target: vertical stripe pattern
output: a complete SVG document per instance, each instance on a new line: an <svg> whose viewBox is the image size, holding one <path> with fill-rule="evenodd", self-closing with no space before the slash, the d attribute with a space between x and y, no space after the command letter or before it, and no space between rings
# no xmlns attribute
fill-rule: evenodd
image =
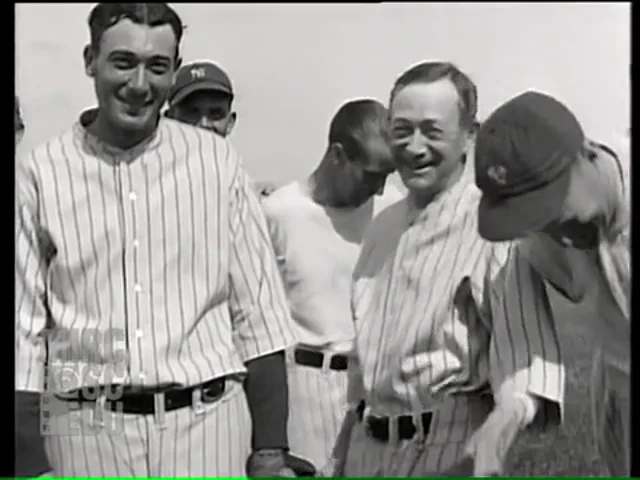
<svg viewBox="0 0 640 480"><path fill-rule="evenodd" d="M385 188L383 195L375 196L357 208L325 208L313 201L305 184L294 182L280 188L262 201L276 257L285 286L288 302L296 327L299 341L306 349L325 354L325 360L334 354L348 355L352 347L354 332L350 309L351 280L363 237L372 220L380 211L401 198L400 193L392 187ZM347 407L347 372L297 365L291 350L288 361L289 407L288 429L291 452L310 460L319 470L327 463Z"/></svg>
<svg viewBox="0 0 640 480"><path fill-rule="evenodd" d="M245 477L245 463L250 451L251 425L248 407L240 382L231 385L224 397L213 403L204 405L203 411L197 413L190 407L167 413L164 429L157 424L153 416L131 415L108 411L103 413L104 427L96 424L92 405L75 406L55 400L60 404L51 408L59 411L51 421L50 434L45 437L45 446L54 472L60 476L103 477L231 477Z"/></svg>
<svg viewBox="0 0 640 480"><path fill-rule="evenodd" d="M34 150L19 166L16 259L17 358L16 387L20 390L42 391L43 340L41 336L49 309L53 323L49 340L52 387L61 391L93 384L119 382L140 385L178 384L193 385L226 374L243 372L246 360L287 348L294 340L284 292L271 248L264 216L236 152L226 140L205 131L163 119L154 138L130 151L119 151L95 139L78 123L72 130ZM47 289L47 303L42 302Z"/></svg>
<svg viewBox="0 0 640 480"><path fill-rule="evenodd" d="M93 385L120 384L145 387L174 385L193 386L218 377L245 373L246 361L284 349L295 343L295 336L260 203L234 149L226 140L207 131L162 118L153 138L125 152L99 141L84 129L89 112L69 131L37 148L18 164L16 242L16 389L40 392L44 389L63 392ZM57 475L158 476L242 476L251 438L251 424L242 388L237 384L234 399L206 406L206 415L194 417L190 408L167 413L168 428L157 432L150 423L152 416L124 416L123 432L83 430L73 436L49 432L46 439L54 471ZM58 419L57 427L82 418L90 408L82 408Z"/></svg>
<svg viewBox="0 0 640 480"><path fill-rule="evenodd" d="M331 450L340 430L347 408L346 400L347 376L345 372L319 369L314 367L303 366L290 362L288 368L289 402L288 435L290 448L292 453L308 460L318 469L322 468L327 462L331 455Z"/></svg>
<svg viewBox="0 0 640 480"><path fill-rule="evenodd" d="M472 166L468 163L460 181L421 211L414 211L407 201L396 204L378 216L366 238L354 278L352 301L357 334L356 351L360 367L360 381L352 374L355 383L361 382L364 397L372 415L392 417L442 408L452 402L452 393L473 399L490 385L497 395L512 387L542 395L553 403L562 402L562 382L556 377L548 378L548 366L557 373L559 355L554 331L538 324L537 316L525 315L521 323L509 323L509 330L504 330L507 320L500 288L512 249L512 244L491 244L482 240L477 232L477 207L480 195L473 182ZM452 447L446 447L447 462L425 463L428 468L441 469L460 452L456 445L474 432L470 429L462 436L455 435L450 422L441 422L433 421L431 434ZM534 311L543 306L528 299L517 308ZM416 453L408 456L414 464L420 455ZM400 474L409 474L403 460ZM364 470L360 475L375 475L374 471ZM386 476L391 472L387 466L382 470ZM360 451L351 444L349 452ZM526 382L513 381L517 378L527 378Z"/></svg>

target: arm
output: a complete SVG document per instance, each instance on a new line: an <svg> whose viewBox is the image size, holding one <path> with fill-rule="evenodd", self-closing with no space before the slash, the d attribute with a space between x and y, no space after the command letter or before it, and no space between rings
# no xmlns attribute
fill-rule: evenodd
<svg viewBox="0 0 640 480"><path fill-rule="evenodd" d="M284 291L274 257L263 212L258 199L251 186L249 179L240 166L240 161L232 164L233 172L230 187L230 256L229 263L230 285L229 306L237 345L248 369L248 378L244 385L253 422L253 433L252 446L254 451L277 449L287 450L286 424L288 413L288 393L283 350L295 341Z"/></svg>
<svg viewBox="0 0 640 480"><path fill-rule="evenodd" d="M15 420L16 432L16 476L37 476L51 470L44 448L44 443L40 429L40 399L44 389L45 363L46 350L43 335L46 326L47 312L44 300L45 296L46 263L38 242L38 206L36 183L23 164L17 162L16 246L15 267L16 351L15 392L16 416Z"/></svg>
<svg viewBox="0 0 640 480"><path fill-rule="evenodd" d="M500 474L507 454L519 431L530 425L542 426L560 423L562 415L561 407L564 394L564 368L560 360L560 354L549 299L542 279L525 258L517 245L496 244L491 246L484 282L484 311L490 315L492 334L489 349L490 379L495 401L495 408L469 441L467 452L475 459L475 475Z"/></svg>

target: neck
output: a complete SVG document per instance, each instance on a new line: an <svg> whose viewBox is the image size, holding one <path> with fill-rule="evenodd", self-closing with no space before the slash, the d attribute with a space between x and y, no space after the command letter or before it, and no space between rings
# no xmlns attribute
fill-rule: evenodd
<svg viewBox="0 0 640 480"><path fill-rule="evenodd" d="M451 188L461 177L464 171L465 166L465 162L459 162L456 167L444 181L433 186L433 188L422 190L409 190L408 194L408 198L414 208L419 209L424 209L439 196Z"/></svg>
<svg viewBox="0 0 640 480"><path fill-rule="evenodd" d="M355 207L355 205L351 205L341 193L339 187L341 179L337 177L334 166L336 165L334 157L327 152L323 157L320 163L307 180L309 191L314 202L324 207L339 208Z"/></svg>
<svg viewBox="0 0 640 480"><path fill-rule="evenodd" d="M114 129L112 124L106 118L102 112L98 110L95 120L87 128L90 132L103 142L116 147L122 150L127 150L141 143L152 135L157 125L155 123L152 128L147 128L140 130L129 131L120 129Z"/></svg>

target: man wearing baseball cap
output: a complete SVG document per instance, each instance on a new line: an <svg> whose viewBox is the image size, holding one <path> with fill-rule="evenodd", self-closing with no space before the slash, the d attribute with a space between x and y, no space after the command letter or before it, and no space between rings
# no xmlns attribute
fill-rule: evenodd
<svg viewBox="0 0 640 480"><path fill-rule="evenodd" d="M596 444L612 476L629 476L630 468L630 305L630 229L629 162L620 160L610 148L587 139L579 122L567 107L552 97L538 92L528 91L508 101L497 109L482 126L477 137L475 163L476 184L482 192L478 215L479 235L490 241L498 242L521 238L511 264L507 265L506 274L517 275L517 281L505 282L503 303L517 305L520 298L537 297L538 311L505 310L509 323L522 322L527 315L548 322L553 314L544 283L550 284L572 302L580 302L587 291L596 292L597 315L591 326L596 344L592 382L592 407Z"/></svg>
<svg viewBox="0 0 640 480"><path fill-rule="evenodd" d="M229 76L217 64L204 60L184 65L178 72L168 98L169 107L166 112L166 116L181 122L207 129L225 137L231 133L236 122L237 115L233 108L234 92ZM255 182L254 188L261 198L268 196L277 188L273 182Z"/></svg>
<svg viewBox="0 0 640 480"><path fill-rule="evenodd" d="M176 75L175 80L168 97L169 108L166 113L167 117L189 124L213 131L224 137L230 134L235 124L237 116L233 108L234 92L228 75L215 63L208 61L198 61L182 66Z"/></svg>

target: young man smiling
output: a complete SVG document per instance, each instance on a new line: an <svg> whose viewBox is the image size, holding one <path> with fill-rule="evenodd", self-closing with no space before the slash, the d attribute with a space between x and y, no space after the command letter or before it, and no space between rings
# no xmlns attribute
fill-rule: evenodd
<svg viewBox="0 0 640 480"><path fill-rule="evenodd" d="M295 342L285 297L262 210L235 149L220 136L160 116L180 60L179 48L183 30L181 18L165 3L100 3L92 9L88 21L92 41L84 50L85 70L94 83L98 106L82 113L72 128L39 147L18 163L18 216L16 238L16 356L17 426L24 437L17 457L25 475L37 475L49 471L58 476L292 476L286 431L288 393L283 350ZM42 418L45 436L40 435L40 400L47 403Z"/></svg>

